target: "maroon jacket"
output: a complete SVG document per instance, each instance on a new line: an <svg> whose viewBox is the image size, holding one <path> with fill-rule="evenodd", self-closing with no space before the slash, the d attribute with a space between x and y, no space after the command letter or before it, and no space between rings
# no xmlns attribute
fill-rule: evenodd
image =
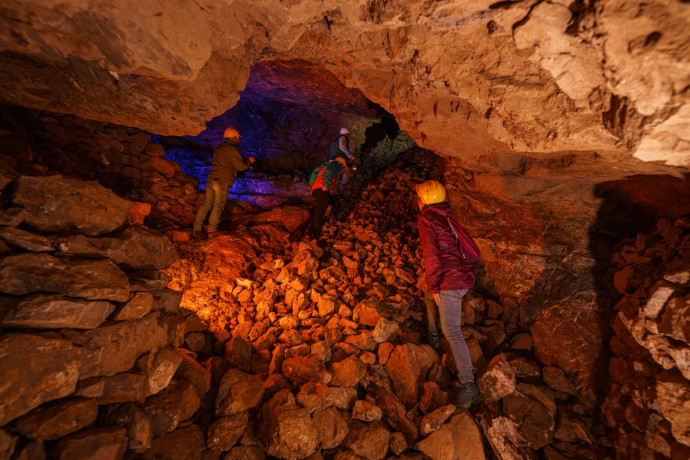
<svg viewBox="0 0 690 460"><path fill-rule="evenodd" d="M454 290L471 289L474 283L474 276L471 265L464 262L459 255L460 251L457 239L452 232L447 219L452 217L451 208L446 202L427 206L423 209L417 223L420 238L420 242L422 246L428 291L432 294L447 290ZM442 246L455 253L453 254L442 248Z"/></svg>

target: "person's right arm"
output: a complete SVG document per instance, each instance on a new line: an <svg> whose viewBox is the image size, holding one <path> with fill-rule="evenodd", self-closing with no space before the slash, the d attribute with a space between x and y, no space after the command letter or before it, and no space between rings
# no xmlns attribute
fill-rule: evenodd
<svg viewBox="0 0 690 460"><path fill-rule="evenodd" d="M234 168L238 171L244 171L248 169L254 161L254 157L248 157L247 159L243 159L238 149L232 146L223 144L217 149L223 149L223 154Z"/></svg>
<svg viewBox="0 0 690 460"><path fill-rule="evenodd" d="M345 153L347 157L351 160L353 159L353 155L350 153L348 148L347 147L347 141L345 137L346 136L343 136L339 137L339 148Z"/></svg>

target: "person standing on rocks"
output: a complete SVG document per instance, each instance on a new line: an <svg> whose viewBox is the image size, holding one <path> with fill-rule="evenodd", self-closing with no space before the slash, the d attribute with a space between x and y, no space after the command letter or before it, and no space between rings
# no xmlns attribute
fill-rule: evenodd
<svg viewBox="0 0 690 460"><path fill-rule="evenodd" d="M457 367L460 390L454 404L460 408L468 408L480 400L481 396L474 380L470 355L461 327L461 299L473 285L475 280L471 265L479 259L479 251L474 243L464 230L452 217L452 209L446 201L445 187L438 181L430 180L416 186L417 204L421 212L417 222L420 240L422 247L427 284L427 288L437 306L442 330L448 341ZM430 318L430 334L431 330L432 318Z"/></svg>
<svg viewBox="0 0 690 460"><path fill-rule="evenodd" d="M337 157L342 156L350 160L354 160L354 156L350 153L349 146L349 141L348 136L351 132L346 128L341 128L339 136L337 138L331 145L329 153L328 160L331 161L335 160Z"/></svg>
<svg viewBox="0 0 690 460"><path fill-rule="evenodd" d="M200 238L204 222L210 211L207 235L212 238L217 230L221 215L227 201L229 190L232 186L239 171L244 171L250 168L255 161L253 157L243 159L239 151L239 141L241 136L236 129L229 127L224 132L224 142L215 149L213 153L212 165L208 174L205 199L197 213L192 234L193 238Z"/></svg>
<svg viewBox="0 0 690 460"><path fill-rule="evenodd" d="M323 224L323 219L329 204L331 195L335 186L337 175L346 173L347 169L347 163L344 157L338 155L336 158L320 165L312 172L309 182L312 188L312 195L316 202L316 209L313 220L313 232L312 236L317 239L320 237Z"/></svg>
<svg viewBox="0 0 690 460"><path fill-rule="evenodd" d="M354 161L354 155L350 152L349 145L349 140L348 136L351 132L346 128L341 128L340 133L336 140L331 145L329 152L328 161L334 161L337 157L342 157L347 160ZM340 192L344 189L348 179L348 172L345 170L341 179Z"/></svg>

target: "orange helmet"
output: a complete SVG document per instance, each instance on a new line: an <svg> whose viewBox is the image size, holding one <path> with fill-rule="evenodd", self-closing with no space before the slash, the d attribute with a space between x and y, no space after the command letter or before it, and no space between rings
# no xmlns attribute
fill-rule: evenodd
<svg viewBox="0 0 690 460"><path fill-rule="evenodd" d="M340 163L345 167L347 167L347 163L346 159L342 156L337 156L334 161L336 161Z"/></svg>
<svg viewBox="0 0 690 460"><path fill-rule="evenodd" d="M445 201L446 197L446 192L444 186L440 182L433 180L429 180L415 186L419 199L426 205L440 203Z"/></svg>
<svg viewBox="0 0 690 460"><path fill-rule="evenodd" d="M241 136L239 132L234 128L233 127L229 127L225 129L224 134L224 138L234 138L239 139Z"/></svg>

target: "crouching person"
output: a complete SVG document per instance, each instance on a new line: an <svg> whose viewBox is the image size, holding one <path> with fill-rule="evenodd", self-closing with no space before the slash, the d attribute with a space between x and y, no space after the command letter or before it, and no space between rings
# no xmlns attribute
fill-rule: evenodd
<svg viewBox="0 0 690 460"><path fill-rule="evenodd" d="M313 238L319 239L321 233L325 214L329 204L331 195L336 183L337 175L347 172L346 160L343 156L339 156L334 159L319 165L312 173L309 181L312 188L312 195L316 202L316 209L313 220Z"/></svg>

